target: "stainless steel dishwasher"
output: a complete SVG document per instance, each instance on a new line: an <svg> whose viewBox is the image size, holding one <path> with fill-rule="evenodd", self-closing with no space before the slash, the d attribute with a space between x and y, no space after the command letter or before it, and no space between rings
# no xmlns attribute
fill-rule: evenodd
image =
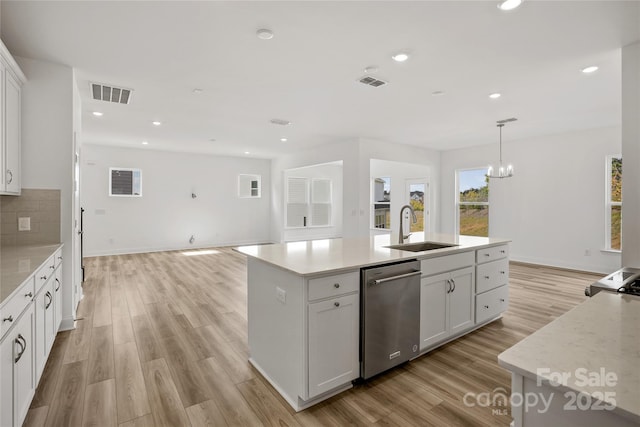
<svg viewBox="0 0 640 427"><path fill-rule="evenodd" d="M361 378L366 379L417 356L419 347L420 297L420 264L417 260L361 269L361 340L360 344Z"/></svg>

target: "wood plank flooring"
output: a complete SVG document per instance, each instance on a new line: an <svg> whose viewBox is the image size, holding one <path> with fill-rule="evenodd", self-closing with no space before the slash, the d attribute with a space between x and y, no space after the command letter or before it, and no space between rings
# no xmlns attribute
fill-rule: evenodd
<svg viewBox="0 0 640 427"><path fill-rule="evenodd" d="M304 411L295 413L277 393L247 361L246 259L228 248L217 248L215 254L187 256L178 251L90 258L85 259L87 276L75 331L59 333L25 422L26 426L311 426L374 425L397 426L508 426L512 418L507 414L493 413L492 408L464 405L466 392L492 392L499 388L510 394L510 374L497 365L498 354L584 300L583 287L600 277L591 274L512 263L510 274L510 308L501 319L424 356Z"/></svg>

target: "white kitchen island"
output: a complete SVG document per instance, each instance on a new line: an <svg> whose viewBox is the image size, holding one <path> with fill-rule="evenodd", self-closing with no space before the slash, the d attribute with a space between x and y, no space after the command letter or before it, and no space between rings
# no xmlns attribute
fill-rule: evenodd
<svg viewBox="0 0 640 427"><path fill-rule="evenodd" d="M477 237L428 234L423 240L456 245L451 247L421 252L402 251L385 247L392 244L389 234L367 238L333 239L238 247L237 251L248 256L248 343L251 362L295 410L301 410L352 387L352 381L360 377L360 268L418 259L421 265L420 346L418 354L422 354L500 317L508 303L508 240ZM448 285L452 279L459 283L454 293Z"/></svg>
<svg viewBox="0 0 640 427"><path fill-rule="evenodd" d="M583 427L610 426L627 427L640 425L640 298L616 293L601 292L521 341L498 356L499 364L512 372L512 413L514 427L546 426Z"/></svg>

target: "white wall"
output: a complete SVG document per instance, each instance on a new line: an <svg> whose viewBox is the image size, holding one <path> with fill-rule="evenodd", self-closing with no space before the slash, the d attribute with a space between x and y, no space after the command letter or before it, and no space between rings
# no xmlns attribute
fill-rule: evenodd
<svg viewBox="0 0 640 427"><path fill-rule="evenodd" d="M622 144L623 166L623 177L622 240L622 266L640 268L640 132L640 41L623 48L622 53Z"/></svg>
<svg viewBox="0 0 640 427"><path fill-rule="evenodd" d="M336 163L326 164L300 168L284 171L284 183L289 177L318 178L326 178L331 180L332 186L332 201L331 226L327 227L312 227L284 229L284 241L291 241L321 239L342 237L343 207L343 169L341 161Z"/></svg>
<svg viewBox="0 0 640 427"><path fill-rule="evenodd" d="M407 192L406 183L408 179L424 178L426 183L430 184L432 174L430 166L401 162L372 159L370 161L370 181L376 178L389 177L391 178L390 186L391 201L390 205L391 217L391 230L397 231L399 228L399 214L400 210L403 205L409 204L409 193ZM437 193L431 184L426 190L426 204L425 209L434 212L438 210L432 207ZM429 215L427 226L428 231L435 231L435 217L438 215ZM379 229L371 228L371 234L381 234L389 231ZM370 218L369 226L372 227Z"/></svg>
<svg viewBox="0 0 640 427"><path fill-rule="evenodd" d="M75 128L74 115L80 108L74 95L74 74L71 68L58 64L17 57L15 58L28 79L22 90L22 151L21 168L22 188L47 189L59 189L61 193L61 241L64 245L63 252L63 329L72 327L75 314L72 295L73 282L80 279L74 274L77 261L73 256L73 244L74 238L72 208L73 186L73 135Z"/></svg>
<svg viewBox="0 0 640 427"><path fill-rule="evenodd" d="M490 181L490 236L511 238L511 259L521 261L605 273L610 272L620 267L620 254L602 251L605 243L605 155L621 153L620 128L614 127L554 135L503 144L504 161L514 165L515 177ZM476 167L483 168L497 161L498 143L461 150L450 151L442 153L442 204L441 215L443 233L453 233L455 225L455 170ZM585 256L586 249L591 253Z"/></svg>
<svg viewBox="0 0 640 427"><path fill-rule="evenodd" d="M85 210L85 256L216 246L269 242L270 194L270 160L214 156L84 144L81 169L82 181L81 203ZM108 197L108 167L129 167L142 169L142 198ZM262 198L238 198L238 174L259 174L262 181ZM195 243L189 244L189 237L195 235ZM192 191L198 196L191 198Z"/></svg>

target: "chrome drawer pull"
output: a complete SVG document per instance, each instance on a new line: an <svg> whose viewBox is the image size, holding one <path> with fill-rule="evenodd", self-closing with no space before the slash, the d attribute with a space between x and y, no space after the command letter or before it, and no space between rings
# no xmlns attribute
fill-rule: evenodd
<svg viewBox="0 0 640 427"><path fill-rule="evenodd" d="M340 286L340 284L339 283L335 283L334 286L334 288L338 289Z"/></svg>
<svg viewBox="0 0 640 427"><path fill-rule="evenodd" d="M340 305L340 303L339 302L335 302L334 305L335 307L339 307Z"/></svg>
<svg viewBox="0 0 640 427"><path fill-rule="evenodd" d="M27 297L33 297L33 293L31 292L26 293L24 296Z"/></svg>
<svg viewBox="0 0 640 427"><path fill-rule="evenodd" d="M11 315L8 317L3 319L3 322L7 322L7 321L11 323L14 320L12 315Z"/></svg>
<svg viewBox="0 0 640 427"><path fill-rule="evenodd" d="M45 275L39 278L42 280L47 280L47 276Z"/></svg>

